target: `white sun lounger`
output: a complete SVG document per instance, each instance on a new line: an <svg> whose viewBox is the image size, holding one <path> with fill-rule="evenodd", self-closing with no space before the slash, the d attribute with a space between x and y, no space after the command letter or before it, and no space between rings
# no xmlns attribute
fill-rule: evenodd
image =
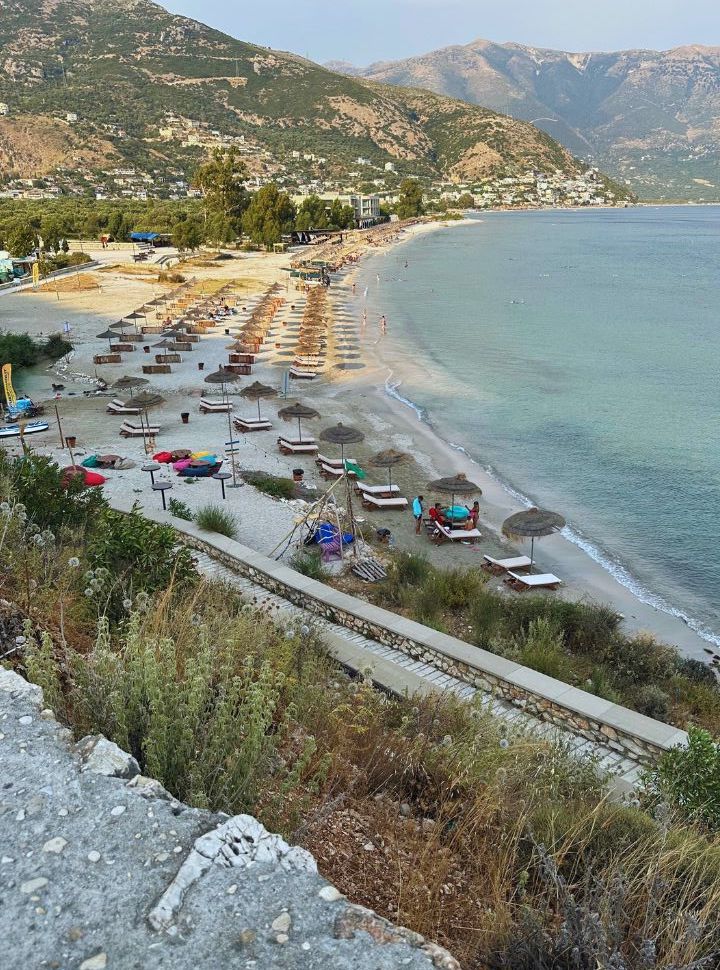
<svg viewBox="0 0 720 970"><path fill-rule="evenodd" d="M407 508L408 502L406 498L401 496L385 498L366 493L362 493L362 503L366 508L387 509L403 509Z"/></svg>
<svg viewBox="0 0 720 970"><path fill-rule="evenodd" d="M128 437L142 437L155 436L160 433L160 426L140 426L132 424L128 422L123 422L119 432L121 436Z"/></svg>
<svg viewBox="0 0 720 970"><path fill-rule="evenodd" d="M474 541L481 538L481 533L476 529L466 530L468 529L449 529L439 523L435 523L435 530L431 535L431 539L436 542L451 541Z"/></svg>
<svg viewBox="0 0 720 970"><path fill-rule="evenodd" d="M398 484L388 485L369 485L359 481L356 485L356 489L360 492L366 495L372 495L380 497L386 496L390 497L398 494L400 490Z"/></svg>
<svg viewBox="0 0 720 970"><path fill-rule="evenodd" d="M514 557L503 559L496 559L488 555L484 555L485 562L483 568L497 575L512 570L518 570L529 569L532 564L531 558L524 556Z"/></svg>
<svg viewBox="0 0 720 970"><path fill-rule="evenodd" d="M201 398L199 408L201 412L208 413L226 413L233 410L233 406L232 402L220 401L214 401L209 399Z"/></svg>
<svg viewBox="0 0 720 970"><path fill-rule="evenodd" d="M316 455L318 451L318 446L311 440L299 442L295 441L290 441L282 438L278 438L278 446L281 453L292 454L307 454Z"/></svg>
<svg viewBox="0 0 720 970"><path fill-rule="evenodd" d="M343 462L342 459L331 459L319 453L316 458L316 462L320 465L324 465L342 470L343 466ZM346 458L345 461L354 464L358 463L352 458Z"/></svg>
<svg viewBox="0 0 720 970"><path fill-rule="evenodd" d="M264 419L249 419L238 417L233 419L233 423L236 429L242 432L249 432L271 430L272 426L271 421Z"/></svg>
<svg viewBox="0 0 720 970"><path fill-rule="evenodd" d="M106 410L108 413L117 414L140 414L142 409L138 407L131 407L127 406L120 400L115 399L107 404Z"/></svg>
<svg viewBox="0 0 720 970"><path fill-rule="evenodd" d="M326 477L333 478L340 478L345 474L345 470L341 467L330 466L324 463L320 464L320 474ZM347 473L348 477L356 477L356 472L348 470Z"/></svg>
<svg viewBox="0 0 720 970"><path fill-rule="evenodd" d="M317 373L292 366L289 370L290 377L294 379L305 379L310 380L314 379L318 376Z"/></svg>
<svg viewBox="0 0 720 970"><path fill-rule="evenodd" d="M563 582L553 574L536 574L524 575L509 571L508 578L504 581L510 586L517 591L524 591L530 589L537 589L542 588L557 589Z"/></svg>

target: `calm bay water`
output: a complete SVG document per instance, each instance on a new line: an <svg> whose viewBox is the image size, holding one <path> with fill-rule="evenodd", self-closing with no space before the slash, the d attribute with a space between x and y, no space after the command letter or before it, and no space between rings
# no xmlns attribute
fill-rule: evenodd
<svg viewBox="0 0 720 970"><path fill-rule="evenodd" d="M358 295L368 286L367 339L379 339L378 315L387 313L388 333L383 339L383 354L403 396L420 406L439 432L528 498L564 513L578 541L644 599L678 611L712 635L720 631L720 207L667 207L648 209L485 214L468 224L422 236L362 265Z"/></svg>

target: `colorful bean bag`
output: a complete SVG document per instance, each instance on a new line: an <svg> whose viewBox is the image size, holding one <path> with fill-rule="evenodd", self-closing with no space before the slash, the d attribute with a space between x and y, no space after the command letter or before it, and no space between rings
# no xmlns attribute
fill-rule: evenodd
<svg viewBox="0 0 720 970"><path fill-rule="evenodd" d="M165 464L171 463L172 459L172 453L167 451L163 451L154 455L153 456L154 461Z"/></svg>
<svg viewBox="0 0 720 970"><path fill-rule="evenodd" d="M85 485L89 487L95 487L103 485L106 481L105 477L99 474L81 466L68 466L63 469L62 487L67 487L72 480L77 477L81 477Z"/></svg>

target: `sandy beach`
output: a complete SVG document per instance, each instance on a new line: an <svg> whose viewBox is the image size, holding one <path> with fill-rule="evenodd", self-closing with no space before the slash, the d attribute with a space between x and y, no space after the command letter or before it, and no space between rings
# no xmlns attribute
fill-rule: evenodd
<svg viewBox="0 0 720 970"><path fill-rule="evenodd" d="M366 437L348 456L360 460L389 447L410 453L412 460L394 470L393 477L409 500L420 491L429 503L440 497L430 494L426 483L435 478L462 472L482 487L480 530L484 537L475 545L432 545L424 535L416 536L410 512L369 513L357 506L362 528L369 532L381 526L391 529L398 548L421 552L440 565L480 566L483 553L512 555L519 548L500 537L500 524L519 505L510 493L477 464L439 438L410 408L386 394L387 373L377 321L362 322L362 294L353 293L354 260L333 277L329 293L330 317L324 370L314 381L290 381L288 397L261 401L262 414L274 423L271 431L235 435L237 467L242 470L260 470L289 477L294 467L304 468L306 485L324 489L313 458L279 455L276 438L293 429L277 417L278 408L297 399L315 408L322 417L305 425L302 433L314 435L338 421L359 427ZM161 501L141 467L147 459L141 439L124 439L118 435L122 418L105 413L109 398L124 395L84 396L97 377L111 384L124 374L137 375L152 357L143 353L141 343L118 364L94 366L93 356L107 351L108 343L96 335L173 285L157 281L157 273L137 272L128 249L102 252L105 267L91 274L98 287L24 292L0 296L0 327L39 336L60 331L67 321L75 350L71 360L48 372L17 377L14 385L45 404L50 430L31 439L33 448L69 465L69 452L61 447L53 407L58 406L64 434L77 437L76 458L113 452L136 462L134 469L107 472L106 494L134 494L140 505L159 506ZM204 383L204 377L229 360L227 346L267 290L278 282L283 302L249 377L240 380L229 391L235 415L257 416L257 404L239 396L242 388L256 379L279 389L293 358L307 298L287 272L294 258L314 258L308 252L277 255L238 254L236 258L215 262L202 258L179 268L199 298L222 283L231 287L238 300L237 312L206 333L168 374L152 375L148 388L161 394L166 401L149 415L161 427L155 450L175 449L208 450L226 457L224 468L229 470L227 415L199 413L201 395L217 397L217 389ZM708 643L678 618L641 602L579 547L558 534L536 545L537 568L560 575L565 585L559 594L573 599L609 603L623 615L628 631L646 630L691 656L706 660ZM238 517L240 541L267 554L284 545L306 506L304 502L275 500L246 483L228 491L226 503ZM194 508L221 501L219 481L196 479L189 485L166 466L157 475L173 483L168 495ZM345 247L355 259L421 233L450 230L434 223L414 226L398 235L358 237ZM366 465L369 482L383 482L386 472ZM51 382L65 384L59 400L53 401ZM188 425L181 423L180 412L191 412ZM147 343L158 343L161 335L147 335ZM339 449L322 445L325 453L335 455ZM17 439L5 447L18 451Z"/></svg>

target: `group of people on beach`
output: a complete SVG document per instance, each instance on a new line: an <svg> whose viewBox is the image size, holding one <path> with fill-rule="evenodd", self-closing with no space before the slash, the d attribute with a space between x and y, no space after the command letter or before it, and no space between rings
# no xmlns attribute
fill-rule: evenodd
<svg viewBox="0 0 720 970"><path fill-rule="evenodd" d="M464 506L468 516L461 522L456 521L458 517L455 513L456 507L449 509L443 508L441 501L435 501L428 511L428 517L433 524L440 525L447 528L458 527L468 530L477 529L480 512L479 502L475 501L472 506ZM424 495L419 495L413 500L412 507L416 535L421 533L424 517Z"/></svg>

